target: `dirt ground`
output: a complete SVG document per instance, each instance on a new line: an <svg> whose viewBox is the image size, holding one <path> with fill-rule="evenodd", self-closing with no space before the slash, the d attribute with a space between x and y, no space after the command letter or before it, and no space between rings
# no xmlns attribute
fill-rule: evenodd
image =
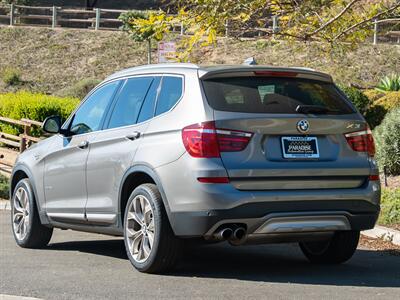
<svg viewBox="0 0 400 300"><path fill-rule="evenodd" d="M387 176L386 180L387 182L387 187L390 188L400 188L400 176ZM382 186L385 186L385 179L383 175L381 175L381 180Z"/></svg>
<svg viewBox="0 0 400 300"><path fill-rule="evenodd" d="M361 235L359 245L362 246L366 247L370 249L382 251L389 253L393 255L400 256L400 246L390 243L392 242L381 240L383 239L375 239L367 237L363 235Z"/></svg>

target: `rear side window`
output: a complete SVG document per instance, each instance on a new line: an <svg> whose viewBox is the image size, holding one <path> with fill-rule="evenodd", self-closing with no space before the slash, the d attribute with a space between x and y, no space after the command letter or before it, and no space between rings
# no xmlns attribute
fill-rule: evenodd
<svg viewBox="0 0 400 300"><path fill-rule="evenodd" d="M131 125L136 124L140 110L142 106L143 101L146 95L153 80L153 77L139 77L137 78L131 78L126 80L120 91L115 105L112 112L109 123L108 128L113 128Z"/></svg>
<svg viewBox="0 0 400 300"><path fill-rule="evenodd" d="M181 98L183 81L181 77L163 76L162 81L161 90L157 100L156 114L154 115L159 115L171 109L177 102Z"/></svg>
<svg viewBox="0 0 400 300"><path fill-rule="evenodd" d="M305 79L293 78L252 77L251 77L233 77L229 78L216 78L203 81L203 85L207 99L211 107L216 110L249 113L271 113L296 114L296 108L300 105L308 105L326 108L330 114L347 114L354 113L353 109L347 104L343 96L332 83Z"/></svg>
<svg viewBox="0 0 400 300"><path fill-rule="evenodd" d="M161 77L155 77L144 101L139 115L137 123L140 123L150 119L153 117L155 109L155 105L160 82L161 81Z"/></svg>

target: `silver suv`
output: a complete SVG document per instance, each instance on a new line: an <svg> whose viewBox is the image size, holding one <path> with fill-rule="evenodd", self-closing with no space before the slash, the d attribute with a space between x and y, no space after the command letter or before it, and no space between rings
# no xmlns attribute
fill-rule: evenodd
<svg viewBox="0 0 400 300"><path fill-rule="evenodd" d="M175 265L182 248L191 238L205 242L226 241L233 245L257 243L299 242L302 251L311 262L326 263L340 263L349 259L355 252L361 230L373 228L379 213L380 185L377 166L374 157L374 142L367 123L326 74L303 68L283 68L260 66L225 66L201 67L191 64L164 64L132 68L115 73L91 91L74 113L62 124L59 116L51 116L44 121L43 129L53 136L31 147L20 156L13 170L11 188L13 233L19 246L31 248L42 247L49 242L54 227L123 236L128 257L135 268L143 272L153 273L166 271Z"/></svg>

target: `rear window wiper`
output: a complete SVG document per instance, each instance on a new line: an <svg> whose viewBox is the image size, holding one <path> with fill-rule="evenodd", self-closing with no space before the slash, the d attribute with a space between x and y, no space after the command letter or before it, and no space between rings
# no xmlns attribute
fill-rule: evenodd
<svg viewBox="0 0 400 300"><path fill-rule="evenodd" d="M333 110L323 106L315 105L298 105L295 112L307 114L311 113L316 114L323 114L332 113L336 114L340 112L339 110Z"/></svg>

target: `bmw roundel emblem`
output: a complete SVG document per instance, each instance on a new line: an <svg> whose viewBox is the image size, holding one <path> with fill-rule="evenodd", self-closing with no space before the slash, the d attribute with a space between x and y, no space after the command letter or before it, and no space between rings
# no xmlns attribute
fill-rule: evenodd
<svg viewBox="0 0 400 300"><path fill-rule="evenodd" d="M308 121L306 120L301 120L297 122L297 126L296 127L299 132L304 133L308 132L310 126Z"/></svg>

